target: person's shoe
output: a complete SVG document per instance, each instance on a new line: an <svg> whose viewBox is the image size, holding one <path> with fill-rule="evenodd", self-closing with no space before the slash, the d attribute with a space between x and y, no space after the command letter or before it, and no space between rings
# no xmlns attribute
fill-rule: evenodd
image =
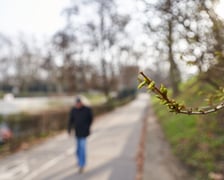
<svg viewBox="0 0 224 180"><path fill-rule="evenodd" d="M78 173L80 174L84 173L84 168L82 167L80 167Z"/></svg>

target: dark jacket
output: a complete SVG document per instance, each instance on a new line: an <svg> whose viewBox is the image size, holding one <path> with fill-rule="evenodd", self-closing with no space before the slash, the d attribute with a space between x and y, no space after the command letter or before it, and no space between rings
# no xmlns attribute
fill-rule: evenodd
<svg viewBox="0 0 224 180"><path fill-rule="evenodd" d="M88 107L84 106L79 109L75 108L75 107L71 109L70 114L70 116L68 124L68 132L70 133L72 128L76 129L75 130L76 137L85 137L89 136L90 132L90 127L92 123L93 119L92 110Z"/></svg>

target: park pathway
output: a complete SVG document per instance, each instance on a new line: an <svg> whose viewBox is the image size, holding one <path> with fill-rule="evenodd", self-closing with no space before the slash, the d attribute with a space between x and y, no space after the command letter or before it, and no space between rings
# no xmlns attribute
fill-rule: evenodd
<svg viewBox="0 0 224 180"><path fill-rule="evenodd" d="M143 180L193 180L188 175L185 169L180 163L177 159L172 153L170 146L166 140L159 124L151 106L152 105L149 105L149 109L147 123L147 133L145 140L144 167Z"/></svg>
<svg viewBox="0 0 224 180"><path fill-rule="evenodd" d="M87 180L135 180L137 171L136 160L144 116L145 118L147 114L147 128L145 150L145 158L143 176L143 180L191 180L192 178L187 177L187 173L183 167L173 155L154 114L149 101L149 96L145 94L140 94L135 100L130 103L111 112L96 118L92 130L92 134L88 140L88 164L85 170L84 174L78 174L76 164L74 153L75 145L74 138L68 136L65 132L47 140L43 143L35 146L33 148L16 153L0 160L0 180Z"/></svg>
<svg viewBox="0 0 224 180"><path fill-rule="evenodd" d="M83 175L78 174L74 154L74 137L69 137L65 132L40 144L28 150L17 153L0 160L0 179L3 180L78 180L135 180L136 172L136 159L141 131L141 127L144 116L147 112L149 101L148 95L144 94L140 94L135 100L128 104L111 112L97 118L92 129L92 134L88 140L88 164Z"/></svg>

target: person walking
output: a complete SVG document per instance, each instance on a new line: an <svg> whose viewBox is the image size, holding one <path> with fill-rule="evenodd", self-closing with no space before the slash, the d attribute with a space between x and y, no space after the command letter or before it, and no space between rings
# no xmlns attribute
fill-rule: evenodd
<svg viewBox="0 0 224 180"><path fill-rule="evenodd" d="M68 132L70 136L73 128L75 130L75 134L77 146L76 152L79 169L79 173L83 173L85 165L86 165L86 144L87 138L90 134L90 128L93 121L93 116L91 108L85 106L80 98L77 98L75 104L75 106L71 109L70 114L68 125Z"/></svg>

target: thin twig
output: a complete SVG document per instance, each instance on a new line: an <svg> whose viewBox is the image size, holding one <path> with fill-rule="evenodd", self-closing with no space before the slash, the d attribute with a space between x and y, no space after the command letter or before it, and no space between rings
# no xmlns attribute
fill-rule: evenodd
<svg viewBox="0 0 224 180"><path fill-rule="evenodd" d="M176 101L172 99L167 96L167 93L162 92L157 86L153 86L150 90L155 94L156 94L161 101L163 101L164 105L165 103L171 111L172 112L183 114L194 115L203 115L215 112L220 110L224 108L224 102L219 103L221 104L217 104L217 105L212 107L212 106L205 108L207 109L201 108L196 108L186 107L177 103ZM140 72L140 75L144 77L145 86L149 86L153 81L142 72Z"/></svg>

